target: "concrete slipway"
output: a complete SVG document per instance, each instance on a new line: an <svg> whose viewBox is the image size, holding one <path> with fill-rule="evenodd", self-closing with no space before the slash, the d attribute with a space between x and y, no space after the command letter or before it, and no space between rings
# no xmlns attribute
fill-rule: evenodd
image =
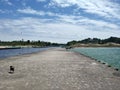
<svg viewBox="0 0 120 90"><path fill-rule="evenodd" d="M90 58L84 56L80 54L74 52L66 51L65 49L61 48L56 48L52 49L44 51L37 53L24 55L12 57L2 60L0 60L0 90L120 90L120 82L119 71L115 71L114 69L100 63ZM9 71L9 66L12 65L15 67L15 72L12 74L8 73Z"/></svg>

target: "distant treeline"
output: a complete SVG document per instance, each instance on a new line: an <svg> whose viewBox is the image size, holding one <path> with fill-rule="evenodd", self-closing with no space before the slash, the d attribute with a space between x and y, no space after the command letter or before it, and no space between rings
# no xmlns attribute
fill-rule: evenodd
<svg viewBox="0 0 120 90"><path fill-rule="evenodd" d="M34 46L38 46L42 47L51 46L59 46L63 44L54 43L42 41L38 40L39 41L29 41L31 40L24 41L20 40L22 41L0 41L0 46L19 46L17 45L22 46L26 46L27 45Z"/></svg>
<svg viewBox="0 0 120 90"><path fill-rule="evenodd" d="M83 40L77 41L74 40L67 43L66 45L69 46L77 44L102 44L113 43L120 44L120 38L116 37L111 37L106 39L92 38L88 38Z"/></svg>
<svg viewBox="0 0 120 90"><path fill-rule="evenodd" d="M95 44L93 45L98 44L100 45L109 43L120 44L120 38L116 37L111 37L106 39L93 38L89 38L82 40L77 41L75 40L68 42L66 43L68 44L64 44L54 43L48 42L37 40L39 41L32 41L28 40L26 41L22 40L16 41L0 41L0 46L28 46L26 45L35 46L41 47L52 46L74 46L74 45L78 46L76 45L81 46L81 44L86 44L84 45L90 44ZM91 45L87 45L89 46Z"/></svg>

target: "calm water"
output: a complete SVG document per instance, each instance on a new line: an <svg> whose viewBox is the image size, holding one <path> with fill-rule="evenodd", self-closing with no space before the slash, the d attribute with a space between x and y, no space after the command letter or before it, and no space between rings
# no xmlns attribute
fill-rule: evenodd
<svg viewBox="0 0 120 90"><path fill-rule="evenodd" d="M78 52L87 56L89 56L102 62L104 62L112 66L120 69L120 48L76 48L71 50L74 51Z"/></svg>
<svg viewBox="0 0 120 90"><path fill-rule="evenodd" d="M40 52L41 51L49 49L47 48L23 48L19 49L12 49L0 50L0 58L4 58L12 56L20 55L24 54L28 54L36 52Z"/></svg>

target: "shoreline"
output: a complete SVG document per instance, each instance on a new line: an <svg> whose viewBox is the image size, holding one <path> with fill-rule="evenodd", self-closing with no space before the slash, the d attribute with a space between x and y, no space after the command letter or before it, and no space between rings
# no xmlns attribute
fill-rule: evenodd
<svg viewBox="0 0 120 90"><path fill-rule="evenodd" d="M17 47L15 48L0 48L0 50L4 50L15 49L21 49L21 47Z"/></svg>

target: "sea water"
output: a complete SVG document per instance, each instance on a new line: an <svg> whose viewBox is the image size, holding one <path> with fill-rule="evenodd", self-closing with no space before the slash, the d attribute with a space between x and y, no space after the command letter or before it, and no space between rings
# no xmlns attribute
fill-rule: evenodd
<svg viewBox="0 0 120 90"><path fill-rule="evenodd" d="M107 63L107 64L113 66L111 67L118 68L120 71L120 48L119 47L117 48L118 47L114 48L107 48L103 47L105 48L75 48L71 50L77 52L78 52L85 55L95 59L102 62Z"/></svg>
<svg viewBox="0 0 120 90"><path fill-rule="evenodd" d="M10 49L0 50L0 59L3 58L14 56L19 55L28 54L38 52L49 49L47 48L23 48L19 49Z"/></svg>

